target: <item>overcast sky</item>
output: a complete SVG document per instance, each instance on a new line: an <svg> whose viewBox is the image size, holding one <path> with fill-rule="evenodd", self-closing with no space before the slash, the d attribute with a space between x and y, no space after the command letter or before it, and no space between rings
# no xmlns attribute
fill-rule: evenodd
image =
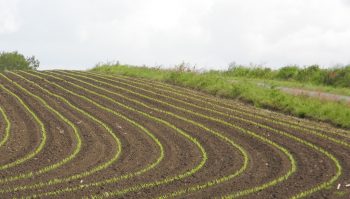
<svg viewBox="0 0 350 199"><path fill-rule="evenodd" d="M171 66L183 61L188 62L200 68L222 69L227 67L230 62L234 61L238 64L261 64L272 67L277 67L289 64L307 65L316 63L325 66L350 63L350 0L55 0L0 0L0 51L18 51L28 56L35 55L41 62L41 69L65 68L70 69L84 69L94 66L97 62L118 60L122 63Z"/></svg>

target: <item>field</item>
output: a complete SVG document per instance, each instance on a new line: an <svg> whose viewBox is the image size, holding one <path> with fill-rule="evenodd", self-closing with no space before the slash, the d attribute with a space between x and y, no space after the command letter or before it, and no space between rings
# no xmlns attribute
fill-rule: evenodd
<svg viewBox="0 0 350 199"><path fill-rule="evenodd" d="M233 100L226 100L192 90L155 81L118 75L113 76L90 72L68 71L18 71L0 73L0 198L171 198L175 197L198 198L350 198L350 132L343 129L335 128L328 124L301 119L261 109Z"/></svg>

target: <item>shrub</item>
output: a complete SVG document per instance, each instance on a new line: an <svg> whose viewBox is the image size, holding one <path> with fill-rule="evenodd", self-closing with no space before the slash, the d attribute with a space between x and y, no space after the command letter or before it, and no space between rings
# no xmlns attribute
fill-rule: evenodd
<svg viewBox="0 0 350 199"><path fill-rule="evenodd" d="M0 55L0 71L7 70L35 70L39 67L40 63L34 56L28 57L27 58L23 55L15 51L16 52L1 52Z"/></svg>
<svg viewBox="0 0 350 199"><path fill-rule="evenodd" d="M277 77L278 79L287 80L291 80L296 79L297 74L298 76L299 68L296 66L286 66L278 70Z"/></svg>

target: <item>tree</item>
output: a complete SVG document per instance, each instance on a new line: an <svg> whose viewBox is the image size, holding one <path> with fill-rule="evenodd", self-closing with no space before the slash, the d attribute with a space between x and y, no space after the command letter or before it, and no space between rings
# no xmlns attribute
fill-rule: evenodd
<svg viewBox="0 0 350 199"><path fill-rule="evenodd" d="M1 52L0 55L0 71L7 70L35 70L39 67L40 63L35 57L36 56L27 57L15 51L16 52Z"/></svg>
<svg viewBox="0 0 350 199"><path fill-rule="evenodd" d="M29 68L33 70L37 70L37 68L38 68L40 64L39 60L36 59L35 56L30 56L32 57L27 57L26 59L29 64Z"/></svg>

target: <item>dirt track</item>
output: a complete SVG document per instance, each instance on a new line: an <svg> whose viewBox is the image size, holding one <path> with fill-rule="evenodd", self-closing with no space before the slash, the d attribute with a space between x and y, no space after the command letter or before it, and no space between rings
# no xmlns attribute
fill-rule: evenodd
<svg viewBox="0 0 350 199"><path fill-rule="evenodd" d="M350 183L350 132L329 126L251 107L234 101L220 99L190 90L153 81L120 76L113 77L100 74L68 71L47 71L45 72L10 72L0 75L0 105L11 123L11 127L7 141L0 148L0 198L26 197L31 198L79 198L86 196L93 198L139 198L170 197L205 198L222 197L233 198L237 197L254 198L350 198L350 187L345 186ZM6 121L0 113L0 142L5 137Z"/></svg>

